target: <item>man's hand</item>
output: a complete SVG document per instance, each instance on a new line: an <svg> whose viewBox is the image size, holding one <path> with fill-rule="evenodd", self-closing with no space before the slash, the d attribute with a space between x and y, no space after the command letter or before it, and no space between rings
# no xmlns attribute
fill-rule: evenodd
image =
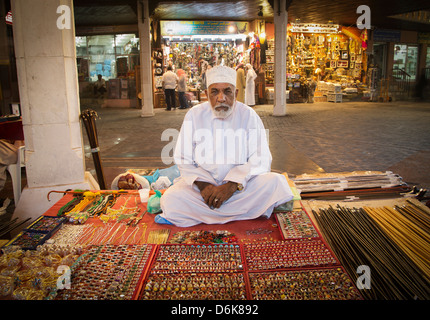
<svg viewBox="0 0 430 320"><path fill-rule="evenodd" d="M196 181L195 183L199 189L202 196L205 202L209 207L214 208L218 208L226 201L232 196L237 189L237 183L233 182L228 182L219 186L216 186L206 182Z"/></svg>

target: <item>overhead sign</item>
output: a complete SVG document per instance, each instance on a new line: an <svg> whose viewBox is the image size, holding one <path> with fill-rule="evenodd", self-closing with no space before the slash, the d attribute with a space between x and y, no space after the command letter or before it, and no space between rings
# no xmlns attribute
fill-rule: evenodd
<svg viewBox="0 0 430 320"><path fill-rule="evenodd" d="M430 33L418 33L418 43L425 44L430 44Z"/></svg>
<svg viewBox="0 0 430 320"><path fill-rule="evenodd" d="M376 28L373 32L373 41L376 42L400 42L401 35L401 31L399 30L378 29L377 29Z"/></svg>
<svg viewBox="0 0 430 320"><path fill-rule="evenodd" d="M12 17L12 13L13 12L9 11L6 16L5 18L6 24L12 25L13 21Z"/></svg>
<svg viewBox="0 0 430 320"><path fill-rule="evenodd" d="M289 31L293 32L294 33L337 33L339 29L339 25L329 24L308 24L292 23L290 26Z"/></svg>
<svg viewBox="0 0 430 320"><path fill-rule="evenodd" d="M249 33L249 22L241 22L235 21L231 22L227 21L160 21L161 35L168 36L180 36L203 35L216 35L239 34Z"/></svg>

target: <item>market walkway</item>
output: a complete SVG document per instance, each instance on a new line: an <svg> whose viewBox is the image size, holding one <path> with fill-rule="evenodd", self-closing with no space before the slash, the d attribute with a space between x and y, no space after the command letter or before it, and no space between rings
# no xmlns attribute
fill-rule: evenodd
<svg viewBox="0 0 430 320"><path fill-rule="evenodd" d="M255 107L269 132L270 145L273 157L272 169L294 175L305 173L350 171L359 170L390 170L401 175L407 183L430 189L430 103L410 102L375 103L369 102L347 102L341 103L291 104L287 105L287 115L283 117L272 117L273 105L260 105ZM107 187L116 175L130 168L168 167L171 163L163 163L161 157L162 150L172 150L172 137L167 134L178 131L187 110L174 110L169 112L162 109L156 109L154 118L141 118L139 109L123 109L101 108L93 103L81 103L81 110L91 108L97 111L100 117L96 122ZM83 131L87 167L96 177L85 130ZM166 139L162 139L163 132L167 135Z"/></svg>

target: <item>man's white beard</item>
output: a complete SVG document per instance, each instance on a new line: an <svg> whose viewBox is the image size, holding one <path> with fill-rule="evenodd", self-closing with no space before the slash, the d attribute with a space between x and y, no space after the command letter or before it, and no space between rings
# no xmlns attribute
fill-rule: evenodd
<svg viewBox="0 0 430 320"><path fill-rule="evenodd" d="M233 106L230 106L226 104L220 104L215 107L212 108L212 111L215 117L218 118L224 119L231 115L234 109L235 105L234 103ZM225 107L229 109L227 111L220 109L221 110L217 110L215 109L219 107Z"/></svg>

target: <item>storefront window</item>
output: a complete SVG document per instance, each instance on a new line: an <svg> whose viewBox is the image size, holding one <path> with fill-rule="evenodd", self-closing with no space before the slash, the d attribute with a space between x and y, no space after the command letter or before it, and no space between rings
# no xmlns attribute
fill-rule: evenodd
<svg viewBox="0 0 430 320"><path fill-rule="evenodd" d="M415 80L417 71L418 53L418 47L419 46L415 45L395 44L394 49L394 58L393 69L396 70L396 69L405 71L409 75L411 80Z"/></svg>
<svg viewBox="0 0 430 320"><path fill-rule="evenodd" d="M430 46L427 47L426 62L426 68L430 68Z"/></svg>
<svg viewBox="0 0 430 320"><path fill-rule="evenodd" d="M98 73L102 75L104 79L109 79L115 77L115 60L114 35L104 35L102 36L91 36L87 37L88 52L90 59L90 68L89 68L91 80L96 81Z"/></svg>
<svg viewBox="0 0 430 320"><path fill-rule="evenodd" d="M133 34L120 34L116 35L107 35L85 36L76 37L76 46L79 80L82 81L97 81L97 74L101 74L105 80L121 77L125 78L134 73L135 66L139 64L139 39Z"/></svg>

